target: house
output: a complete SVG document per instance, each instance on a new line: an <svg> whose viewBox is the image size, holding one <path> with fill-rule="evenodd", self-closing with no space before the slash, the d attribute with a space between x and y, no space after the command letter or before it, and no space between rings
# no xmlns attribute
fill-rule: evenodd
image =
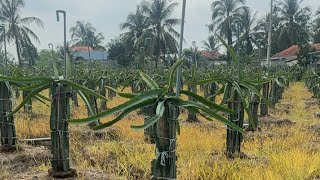
<svg viewBox="0 0 320 180"><path fill-rule="evenodd" d="M271 57L271 65L285 65L292 66L297 64L298 62L298 55L300 50L298 45L294 45L278 53ZM310 55L319 56L320 54L320 44L312 44L310 47L316 51L312 53L310 53ZM266 59L263 59L262 61L262 65L266 65L267 64Z"/></svg>
<svg viewBox="0 0 320 180"><path fill-rule="evenodd" d="M106 61L108 60L108 56L107 52L103 51L96 51L91 48L92 47L82 46L76 46L72 48L73 55L75 58L75 60L97 60Z"/></svg>
<svg viewBox="0 0 320 180"><path fill-rule="evenodd" d="M226 61L221 59L222 56L218 51L212 52L205 50L203 51L201 51L201 53L202 57L203 57L208 60L213 62L216 65L227 64L227 62Z"/></svg>

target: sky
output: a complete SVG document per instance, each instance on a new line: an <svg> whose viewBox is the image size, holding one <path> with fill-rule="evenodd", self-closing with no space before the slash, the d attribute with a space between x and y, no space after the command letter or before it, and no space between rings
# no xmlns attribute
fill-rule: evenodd
<svg viewBox="0 0 320 180"><path fill-rule="evenodd" d="M22 16L34 16L40 18L44 23L44 29L31 25L31 29L38 35L41 42L40 44L34 44L40 49L48 49L48 43L52 43L56 46L63 43L63 22L56 22L56 16L55 11L59 9L66 10L67 12L67 25L68 31L72 25L73 27L77 20L89 22L97 29L97 32L102 32L105 37L106 43L111 39L126 31L120 31L119 25L126 21L127 15L131 12L135 12L136 7L142 0L61 0L25 0L26 6L22 12ZM183 47L191 47L192 41L196 41L197 45L201 46L201 42L207 38L209 34L206 24L209 24L211 15L210 5L214 0L187 0L185 34L186 43ZM264 16L266 12L270 10L270 0L246 0L246 5L251 7L253 11L257 11L259 16ZM304 0L304 5L307 5L314 10L318 7L320 7L320 0ZM174 2L179 2L179 7L177 7L172 17L181 18L182 0L171 0ZM8 50L13 54L15 50L12 43ZM70 38L69 32L67 32L67 37ZM175 28L180 32L180 27Z"/></svg>

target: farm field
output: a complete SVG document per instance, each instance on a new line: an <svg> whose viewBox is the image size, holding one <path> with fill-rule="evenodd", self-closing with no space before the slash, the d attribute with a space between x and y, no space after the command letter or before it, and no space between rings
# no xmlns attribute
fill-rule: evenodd
<svg viewBox="0 0 320 180"><path fill-rule="evenodd" d="M185 112L180 115L182 129L178 139L177 152L178 158L177 162L179 179L272 179L276 180L283 179L316 179L320 177L320 129L319 120L313 115L320 110L319 104L308 105L312 96L301 82L291 83L288 89L284 92L283 98L276 106L278 110L273 110L268 118L275 119L288 119L296 123L290 124L263 126L259 132L249 132L245 134L242 151L249 156L245 159L237 158L229 161L225 156L225 129L221 123L209 122L202 119L200 123L187 123L183 121L187 118ZM70 153L71 167L78 170L78 179L150 179L150 162L155 157L154 146L144 142L143 131L131 130L130 125L143 123L143 116L135 114L127 116L123 122L97 133L90 130L85 126L75 125L70 125ZM22 150L12 154L0 154L1 163L0 168L1 172L0 179L45 179L50 168L50 153L47 146L34 146L19 144ZM45 137L50 137L49 118L49 108L35 101L33 115L31 116L22 112L16 115L16 121L17 135L19 139ZM86 115L86 110L83 103L80 103L80 107L75 109L73 114L80 117ZM111 107L124 102L123 98L117 96L107 104ZM106 122L111 119L102 119Z"/></svg>
<svg viewBox="0 0 320 180"><path fill-rule="evenodd" d="M320 180L320 0L267 0L263 1L227 0L133 0L111 1L92 0L88 1L67 0L42 1L20 0L0 0L0 180L106 180L288 180Z"/></svg>

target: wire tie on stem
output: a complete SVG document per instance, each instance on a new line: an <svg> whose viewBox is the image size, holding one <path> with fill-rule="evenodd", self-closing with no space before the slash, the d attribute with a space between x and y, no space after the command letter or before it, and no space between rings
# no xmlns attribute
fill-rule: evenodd
<svg viewBox="0 0 320 180"><path fill-rule="evenodd" d="M0 124L4 124L14 126L14 123L10 123L0 122Z"/></svg>
<svg viewBox="0 0 320 180"><path fill-rule="evenodd" d="M169 154L168 153L170 152L167 151L159 152L158 148L156 154L157 154L156 157L158 160L160 157L160 162L161 166L165 166L165 159L168 158L169 158Z"/></svg>

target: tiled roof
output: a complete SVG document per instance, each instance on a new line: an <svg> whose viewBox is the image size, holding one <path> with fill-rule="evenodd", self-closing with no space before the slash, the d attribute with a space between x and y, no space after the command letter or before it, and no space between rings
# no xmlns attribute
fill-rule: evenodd
<svg viewBox="0 0 320 180"><path fill-rule="evenodd" d="M201 52L202 56L203 56L208 59L214 59L212 58L216 59L218 59L222 56L221 55L218 51L216 51L213 53L212 53L209 51L205 51L207 50Z"/></svg>
<svg viewBox="0 0 320 180"><path fill-rule="evenodd" d="M72 51L77 52L84 52L82 51L87 52L88 52L88 46L74 46L73 48L72 46ZM89 46L90 51L92 51L94 50L90 47Z"/></svg>
<svg viewBox="0 0 320 180"><path fill-rule="evenodd" d="M298 45L294 45L289 48L279 53L278 54L277 56L283 57L287 57L296 56L299 52L299 47Z"/></svg>
<svg viewBox="0 0 320 180"><path fill-rule="evenodd" d="M272 57L288 57L297 56L299 52L299 47L298 45L294 45L285 50L279 53L278 53ZM320 44L314 44L310 46L316 50L316 51L320 51Z"/></svg>

